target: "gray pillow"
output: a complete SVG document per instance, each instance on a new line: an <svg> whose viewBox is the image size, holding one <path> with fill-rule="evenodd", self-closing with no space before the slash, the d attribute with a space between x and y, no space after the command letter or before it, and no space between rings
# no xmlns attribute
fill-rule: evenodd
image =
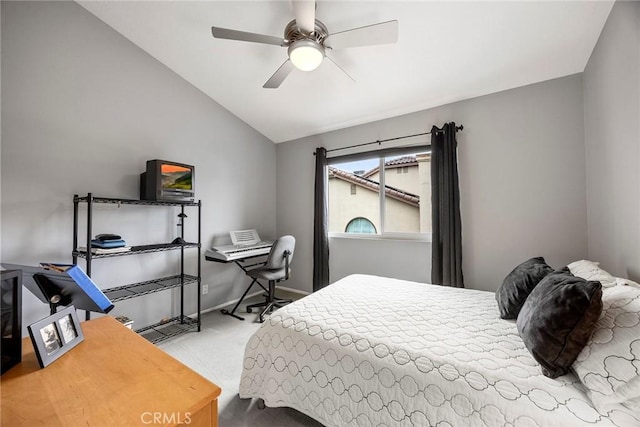
<svg viewBox="0 0 640 427"><path fill-rule="evenodd" d="M554 270L546 263L543 257L534 257L522 263L515 268L507 275L502 284L496 292L495 296L499 308L501 319L516 319L521 309L527 298L536 285L547 275Z"/></svg>
<svg viewBox="0 0 640 427"><path fill-rule="evenodd" d="M536 286L528 297L517 318L517 328L524 343L536 361L540 363L544 375L553 378L566 374L577 357L588 341L595 327L602 310L602 287L599 281L590 281L574 276L566 268L549 274Z"/></svg>

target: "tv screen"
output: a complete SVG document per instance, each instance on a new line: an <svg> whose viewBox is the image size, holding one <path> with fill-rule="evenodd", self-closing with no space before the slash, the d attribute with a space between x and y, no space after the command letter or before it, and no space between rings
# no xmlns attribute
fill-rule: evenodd
<svg viewBox="0 0 640 427"><path fill-rule="evenodd" d="M192 190L193 186L192 179L192 169L184 166L167 163L160 164L162 188L165 189L171 189Z"/></svg>

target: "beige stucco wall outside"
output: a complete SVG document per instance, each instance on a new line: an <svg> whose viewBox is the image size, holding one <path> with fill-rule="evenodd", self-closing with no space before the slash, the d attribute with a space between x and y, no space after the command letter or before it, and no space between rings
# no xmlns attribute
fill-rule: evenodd
<svg viewBox="0 0 640 427"><path fill-rule="evenodd" d="M330 177L328 186L329 190L329 232L345 232L347 224L353 219L359 217L364 217L373 223L377 232L380 232L379 205L379 200L378 193L359 186L357 187L355 195L351 195L351 183L335 177Z"/></svg>
<svg viewBox="0 0 640 427"><path fill-rule="evenodd" d="M431 206L430 167L429 156L418 156L418 166L409 166L406 172L401 168L392 167L385 170L386 185L406 191L420 196L421 204L420 208L390 197L386 197L385 231L390 232L410 233L421 232L426 233L431 232ZM379 214L379 196L378 192L356 184L356 194L351 194L351 183L336 177L329 177L329 231L342 233L346 231L347 224L355 218L364 217L373 223L379 234L381 230ZM367 178L378 181L380 175L376 173ZM397 173L397 169L401 169L403 173Z"/></svg>
<svg viewBox="0 0 640 427"><path fill-rule="evenodd" d="M373 223L378 234L381 230L379 212L379 199L378 192L361 186L357 186L355 195L351 195L351 183L335 177L329 179L329 232L345 232L348 223L355 218L364 217ZM419 209L406 203L387 197L386 202L387 212L387 228L392 227L390 231L405 232L416 232L419 228Z"/></svg>
<svg viewBox="0 0 640 427"><path fill-rule="evenodd" d="M386 185L411 193L418 195L419 188L418 173L418 168L414 165L412 166L401 166L397 167L395 166L386 168L385 180ZM377 172L367 178L379 182L379 173ZM400 173L397 173L399 169Z"/></svg>
<svg viewBox="0 0 640 427"><path fill-rule="evenodd" d="M416 207L389 197L386 197L386 209L387 211L385 217L386 223L385 232L393 232L412 233L419 232L420 228L420 209Z"/></svg>

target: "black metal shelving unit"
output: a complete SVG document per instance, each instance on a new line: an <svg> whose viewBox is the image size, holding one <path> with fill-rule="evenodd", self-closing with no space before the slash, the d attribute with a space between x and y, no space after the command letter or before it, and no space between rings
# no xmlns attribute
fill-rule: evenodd
<svg viewBox="0 0 640 427"><path fill-rule="evenodd" d="M152 343L158 343L166 340L172 337L188 332L196 330L200 331L200 322L187 316L176 316L176 317L136 330L137 333Z"/></svg>
<svg viewBox="0 0 640 427"><path fill-rule="evenodd" d="M106 289L102 291L112 302L116 302L170 289L180 287L180 315L136 330L142 336L153 343L157 343L177 335L188 332L201 330L201 201L191 202L152 201L129 199L97 197L88 192L87 196L74 195L74 225L72 259L75 265L79 257L85 259L87 275L91 276L92 259L108 258L134 255L173 250L180 250L180 274ZM186 207L197 207L198 215L198 242L150 244L132 247L130 251L102 254L94 254L90 251L78 250L78 239L79 207L80 203L87 203L87 217L86 248L91 248L93 213L93 204L98 203L104 203L122 205L135 205L181 207L181 216L184 216ZM190 284L197 284L197 315L195 319L184 314L184 286ZM197 275L185 274L184 263L184 249L197 248ZM184 239L184 227L181 227L181 238ZM87 321L90 313L87 312Z"/></svg>

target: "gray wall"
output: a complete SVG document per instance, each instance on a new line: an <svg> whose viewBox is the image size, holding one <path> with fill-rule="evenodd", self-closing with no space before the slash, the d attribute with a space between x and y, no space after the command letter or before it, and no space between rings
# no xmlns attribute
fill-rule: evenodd
<svg viewBox="0 0 640 427"><path fill-rule="evenodd" d="M205 248L210 246L212 236L243 227L255 227L266 237L275 236L275 145L74 2L2 2L2 104L1 191L2 261L29 264L41 262L72 262L72 195L91 193L107 197L138 198L138 176L148 159L161 158L196 165L196 196L202 200L202 235ZM133 245L171 241L176 236L177 211L171 208L97 205L93 233L117 232ZM154 254L93 261L93 278L103 288L161 276L177 270L177 252ZM203 283L209 284L209 294L203 297L203 307L211 307L241 296L246 279L235 266L216 264L202 260ZM176 290L118 303L114 314L126 314L142 326L177 312ZM48 308L25 290L23 323L28 324L48 314ZM187 237L195 238L196 211L189 210ZM195 312L195 286L188 291L187 313ZM187 250L188 268L196 267L196 250Z"/></svg>
<svg viewBox="0 0 640 427"><path fill-rule="evenodd" d="M540 255L556 267L587 256L587 238L582 76L578 74L368 124L283 143L277 145L278 234L291 233L298 238L294 275L289 286L310 292L312 284L313 194L314 147L324 146L328 149L427 131L434 124L440 126L449 120L465 126L464 131L458 133L462 220L463 224L463 266L467 287L494 291L513 267L529 257ZM430 243L402 243L380 240L373 249L369 240L331 239L331 281L350 273L363 272L422 281L430 281Z"/></svg>
<svg viewBox="0 0 640 427"><path fill-rule="evenodd" d="M640 71L640 2L617 1L614 6L584 72L584 98L587 186L588 247L589 258L600 261L603 268L618 275L640 281Z"/></svg>

